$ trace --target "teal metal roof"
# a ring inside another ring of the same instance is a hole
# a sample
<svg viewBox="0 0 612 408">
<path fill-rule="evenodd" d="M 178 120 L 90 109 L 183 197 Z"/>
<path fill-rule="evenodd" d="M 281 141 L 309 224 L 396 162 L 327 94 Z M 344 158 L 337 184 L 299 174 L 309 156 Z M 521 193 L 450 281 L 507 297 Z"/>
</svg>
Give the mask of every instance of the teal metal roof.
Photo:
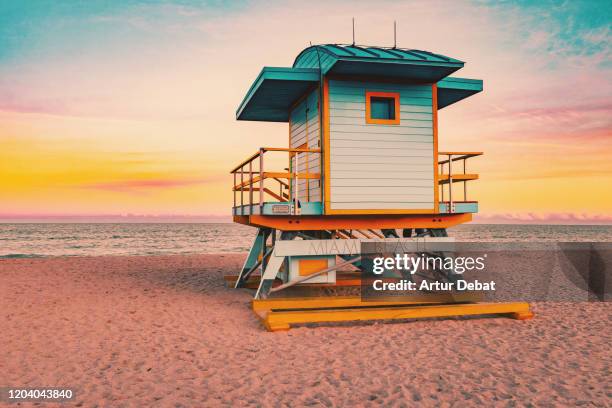
<svg viewBox="0 0 612 408">
<path fill-rule="evenodd" d="M 437 99 L 438 101 L 438 109 L 440 109 L 457 102 L 470 96 L 482 91 L 483 89 L 483 80 L 474 79 L 451 77 L 447 77 L 437 83 L 438 89 Z"/>
<path fill-rule="evenodd" d="M 483 90 L 482 80 L 447 77 L 453 72 L 464 66 L 463 62 L 449 57 L 420 50 L 328 44 L 308 47 L 297 56 L 292 68 L 280 67 L 264 67 L 250 88 L 237 110 L 236 115 L 238 120 L 281 122 L 288 122 L 290 107 L 307 92 L 316 87 L 322 75 L 332 74 L 359 75 L 374 77 L 391 78 L 428 83 L 438 83 L 438 107 L 443 108 Z"/>
<path fill-rule="evenodd" d="M 293 68 L 321 68 L 323 75 L 332 74 L 379 76 L 389 78 L 399 78 L 432 83 L 440 80 L 464 66 L 464 62 L 443 55 L 421 50 L 397 48 L 390 48 L 350 45 L 328 44 L 326 45 L 317 45 L 306 48 L 298 55 L 293 64 Z"/>
<path fill-rule="evenodd" d="M 320 74 L 318 69 L 304 68 L 264 67 L 259 75 L 250 88 L 236 112 L 237 120 L 267 121 L 274 122 L 287 122 L 290 108 L 296 101 L 319 82 Z"/>
</svg>

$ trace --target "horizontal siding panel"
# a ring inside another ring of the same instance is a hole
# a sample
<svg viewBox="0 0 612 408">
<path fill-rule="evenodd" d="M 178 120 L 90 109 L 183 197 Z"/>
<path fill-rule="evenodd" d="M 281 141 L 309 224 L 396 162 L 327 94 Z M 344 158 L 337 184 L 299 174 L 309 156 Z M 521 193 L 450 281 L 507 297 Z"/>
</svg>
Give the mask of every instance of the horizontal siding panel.
<svg viewBox="0 0 612 408">
<path fill-rule="evenodd" d="M 422 179 L 414 178 L 415 175 L 404 174 L 405 178 L 401 177 L 401 174 L 390 172 L 383 178 L 335 178 L 330 179 L 330 186 L 334 187 L 335 191 L 341 187 L 391 187 L 396 188 L 399 193 L 406 187 L 421 187 L 429 189 L 433 189 L 433 177 L 430 179 Z"/>
<path fill-rule="evenodd" d="M 400 163 L 391 165 L 387 164 L 364 164 L 334 163 L 330 168 L 333 178 L 350 178 L 361 179 L 386 177 L 386 174 L 394 172 L 399 177 L 418 177 L 422 179 L 433 180 L 434 171 L 433 166 L 426 170 L 422 166 L 406 163 L 408 164 Z"/>
<path fill-rule="evenodd" d="M 416 196 L 421 197 L 424 201 L 429 197 L 433 198 L 433 185 L 423 186 L 405 187 L 383 186 L 337 186 L 331 185 L 334 190 L 334 200 L 339 201 L 347 201 L 347 196 L 351 196 L 368 197 L 369 200 L 380 201 L 385 201 L 388 199 L 395 201 L 401 201 L 405 200 L 410 201 Z"/>
<path fill-rule="evenodd" d="M 306 136 L 307 135 L 310 137 L 314 137 L 318 138 L 319 136 L 319 127 L 317 123 L 316 125 L 308 128 L 308 132 L 307 133 L 305 128 L 303 128 L 298 132 L 292 132 L 292 137 L 295 138 L 302 138 Z"/>
<path fill-rule="evenodd" d="M 313 139 L 318 139 L 319 134 L 318 130 L 318 128 L 316 132 L 310 132 L 307 134 L 306 132 L 302 132 L 297 134 L 292 135 L 292 142 L 291 147 L 296 147 L 301 145 L 307 141 L 313 141 Z"/>
<path fill-rule="evenodd" d="M 360 177 L 365 173 L 335 172 L 334 176 L 330 181 L 330 185 L 337 186 L 355 186 L 362 185 L 367 186 L 385 185 L 394 182 L 399 186 L 403 183 L 407 185 L 430 186 L 433 190 L 434 180 L 433 171 L 429 174 L 425 174 L 421 172 L 414 172 L 388 171 L 370 172 L 364 177 Z"/>
<path fill-rule="evenodd" d="M 306 127 L 306 121 L 304 120 L 296 122 L 295 123 L 292 119 L 291 128 L 291 132 L 298 132 L 303 131 Z M 317 118 L 309 118 L 308 123 L 308 128 L 317 127 L 319 123 Z"/>
<path fill-rule="evenodd" d="M 346 195 L 342 194 L 332 200 L 337 203 L 356 203 L 363 202 L 378 203 L 382 204 L 387 203 L 404 204 L 408 204 L 416 202 L 421 203 L 420 205 L 429 208 L 433 207 L 433 196 L 408 194 L 399 196 L 392 194 L 382 196 L 364 194 Z"/>
<path fill-rule="evenodd" d="M 433 158 L 432 148 L 427 146 L 423 148 L 410 148 L 392 147 L 388 148 L 382 147 L 363 147 L 359 145 L 358 147 L 334 147 L 331 157 L 335 158 L 339 156 L 344 156 L 348 155 L 356 157 L 361 157 L 366 156 L 370 157 L 375 156 L 383 158 L 392 157 L 424 157 Z"/>
<path fill-rule="evenodd" d="M 392 141 L 366 140 L 361 140 L 359 141 L 342 139 L 340 140 L 334 140 L 330 142 L 330 147 L 333 149 L 339 149 L 354 148 L 358 145 L 360 149 L 380 149 L 378 150 L 392 149 L 421 150 L 430 150 L 433 154 L 433 142 L 431 141 L 420 142 L 400 140 Z M 381 154 L 385 153 L 383 150 Z"/>
<path fill-rule="evenodd" d="M 306 162 L 311 165 L 316 165 L 320 164 L 320 154 L 316 153 L 310 153 L 307 155 L 303 153 L 299 155 L 299 161 L 302 163 Z"/>
<path fill-rule="evenodd" d="M 407 158 L 403 159 L 399 159 L 396 157 L 363 156 L 359 156 L 359 157 L 331 155 L 331 160 L 330 167 L 339 164 L 343 164 L 350 163 L 359 166 L 367 164 L 379 164 L 392 165 L 409 164 L 422 166 L 425 170 L 429 169 L 433 169 L 433 157 L 424 157 L 426 156 L 416 157 L 412 156 L 409 161 Z"/>
<path fill-rule="evenodd" d="M 312 167 L 320 165 L 320 158 L 316 157 L 311 157 L 307 159 L 306 158 L 305 154 L 300 154 L 299 156 L 299 160 L 300 164 L 307 163 Z M 319 156 L 319 154 L 313 153 L 312 152 L 311 156 Z"/>
<path fill-rule="evenodd" d="M 292 132 L 298 131 L 303 127 L 304 127 L 306 122 L 305 118 L 300 119 L 302 120 L 296 120 L 292 115 L 291 121 L 291 125 L 290 127 Z M 314 117 L 309 117 L 309 118 L 308 122 L 310 127 L 311 126 L 316 125 L 318 122 L 318 118 Z"/>
<path fill-rule="evenodd" d="M 331 139 L 330 144 L 340 141 L 364 142 L 371 141 L 382 143 L 391 142 L 421 143 L 431 143 L 433 146 L 433 137 L 429 135 L 415 135 L 393 134 L 382 134 L 360 133 L 336 133 Z"/>
<path fill-rule="evenodd" d="M 307 134 L 309 135 L 309 136 L 314 134 L 314 135 L 318 137 L 319 131 L 319 126 L 318 122 L 315 122 L 311 124 L 310 123 L 307 129 L 306 126 L 302 126 L 296 130 L 292 130 L 291 133 L 292 137 L 296 138 L 298 137 L 302 137 Z M 305 131 L 308 130 L 308 132 Z"/>
<path fill-rule="evenodd" d="M 330 132 L 353 133 L 384 134 L 420 135 L 428 135 L 433 137 L 433 130 L 431 127 L 427 128 L 415 128 L 399 125 L 373 125 L 357 124 L 353 125 L 345 124 L 340 124 L 330 123 Z M 336 135 L 332 135 L 333 138 Z"/>
<path fill-rule="evenodd" d="M 314 136 L 313 135 L 318 137 L 319 132 L 319 128 L 317 123 L 315 126 L 311 127 L 308 128 L 308 132 L 306 132 L 306 128 L 302 128 L 300 131 L 294 132 L 291 133 L 293 139 L 304 138 L 308 135 L 308 137 Z"/>
<path fill-rule="evenodd" d="M 385 160 L 390 163 L 394 160 L 402 160 L 411 161 L 408 159 L 414 159 L 416 160 L 425 159 L 433 165 L 433 155 L 431 152 L 419 151 L 414 151 L 396 150 L 386 153 L 383 155 L 374 153 L 367 149 L 357 149 L 357 153 L 346 152 L 339 150 L 334 150 L 330 156 L 332 160 L 348 158 L 354 158 L 357 163 L 365 159 L 369 159 L 373 158 L 382 162 Z M 421 164 L 424 162 L 418 162 Z"/>
<path fill-rule="evenodd" d="M 347 210 L 351 209 L 360 210 L 386 210 L 384 209 L 403 210 L 433 209 L 433 206 L 431 202 L 412 202 L 408 203 L 404 202 L 391 202 L 387 203 L 375 202 L 340 202 L 332 201 L 330 204 L 331 209 L 336 210 Z"/>
<path fill-rule="evenodd" d="M 297 136 L 294 138 L 292 138 L 291 145 L 292 148 L 296 148 L 308 142 L 308 146 L 312 146 L 315 145 L 316 147 L 316 142 L 318 139 L 318 133 L 315 134 L 317 135 L 308 135 L 304 134 Z M 310 154 L 314 154 L 316 153 L 312 153 Z"/>
<path fill-rule="evenodd" d="M 424 164 L 430 163 L 431 160 L 427 158 L 420 158 L 413 160 L 392 160 L 376 161 L 368 158 L 361 161 L 347 160 L 343 156 L 341 161 L 333 162 L 329 165 L 332 172 L 347 172 L 351 171 L 357 174 L 359 172 L 384 171 L 390 168 L 403 172 L 414 171 L 419 171 L 421 174 L 434 173 L 433 162 L 430 167 L 425 167 Z"/>
<path fill-rule="evenodd" d="M 367 126 L 376 127 L 381 126 L 376 124 L 370 125 L 366 124 L 365 112 L 364 115 L 360 117 L 335 117 L 331 118 L 330 123 L 337 125 L 335 126 L 344 124 L 349 125 L 358 124 L 362 124 Z M 388 126 L 402 127 L 421 128 L 432 129 L 432 120 L 412 120 L 400 117 L 400 125 L 390 125 Z"/>
<path fill-rule="evenodd" d="M 306 122 L 305 118 L 302 118 L 302 120 L 294 121 L 294 119 L 292 116 L 291 128 L 291 132 L 299 132 L 304 130 L 306 126 Z M 317 117 L 313 117 L 308 119 L 308 126 L 309 128 L 314 127 L 318 127 L 318 119 Z"/>
</svg>

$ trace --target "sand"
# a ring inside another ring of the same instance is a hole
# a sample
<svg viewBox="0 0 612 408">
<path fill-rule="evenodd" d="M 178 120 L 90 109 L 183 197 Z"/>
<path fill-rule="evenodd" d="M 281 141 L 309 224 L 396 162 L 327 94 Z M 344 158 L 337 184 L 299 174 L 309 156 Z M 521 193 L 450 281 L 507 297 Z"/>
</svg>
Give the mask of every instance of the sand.
<svg viewBox="0 0 612 408">
<path fill-rule="evenodd" d="M 238 270 L 244 254 L 137 257 L 84 257 L 0 260 L 0 345 L 0 387 L 54 386 L 75 388 L 78 397 L 64 406 L 107 407 L 185 406 L 190 407 L 239 406 L 548 406 L 611 406 L 610 372 L 612 335 L 612 305 L 608 303 L 535 303 L 536 318 L 525 322 L 502 318 L 427 320 L 387 323 L 369 323 L 299 327 L 286 332 L 267 333 L 248 307 L 253 291 L 224 288 L 222 274 Z"/>
</svg>

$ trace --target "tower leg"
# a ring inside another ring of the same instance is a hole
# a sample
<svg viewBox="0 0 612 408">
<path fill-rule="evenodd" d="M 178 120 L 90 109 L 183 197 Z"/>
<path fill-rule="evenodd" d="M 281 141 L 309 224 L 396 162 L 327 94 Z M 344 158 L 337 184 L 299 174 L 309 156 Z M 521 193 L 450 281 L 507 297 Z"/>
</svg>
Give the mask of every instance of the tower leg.
<svg viewBox="0 0 612 408">
<path fill-rule="evenodd" d="M 266 228 L 259 228 L 248 255 L 235 284 L 235 288 L 242 287 L 250 274 L 263 260 L 259 261 L 258 258 L 260 254 L 265 251 L 265 244 L 270 232 L 270 230 Z"/>
<path fill-rule="evenodd" d="M 267 298 L 268 295 L 276 277 L 279 272 L 285 258 L 284 256 L 275 256 L 272 254 L 266 266 L 261 278 L 260 284 L 257 291 L 255 295 L 255 299 Z"/>
</svg>

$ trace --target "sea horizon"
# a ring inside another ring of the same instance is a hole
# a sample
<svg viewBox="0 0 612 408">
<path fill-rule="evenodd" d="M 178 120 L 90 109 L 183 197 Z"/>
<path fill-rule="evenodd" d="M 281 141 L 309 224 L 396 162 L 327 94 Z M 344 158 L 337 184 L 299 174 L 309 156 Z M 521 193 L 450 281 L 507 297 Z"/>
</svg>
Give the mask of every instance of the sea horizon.
<svg viewBox="0 0 612 408">
<path fill-rule="evenodd" d="M 88 223 L 39 223 L 0 223 L 0 259 L 17 258 L 32 258 L 62 256 L 100 256 L 109 255 L 148 256 L 155 255 L 225 253 L 247 252 L 256 233 L 256 228 L 233 223 L 217 222 L 151 222 L 129 223 L 108 222 Z M 497 224 L 465 224 L 448 229 L 448 235 L 459 241 L 476 242 L 612 242 L 612 225 L 571 225 Z"/>
<path fill-rule="evenodd" d="M 201 223 L 205 224 L 214 223 L 233 223 L 233 215 L 207 214 L 134 214 L 130 213 L 122 214 L 16 214 L 0 213 L 0 224 L 22 224 L 85 223 L 90 224 L 123 223 L 127 224 L 150 223 Z M 575 225 L 595 226 L 599 225 L 612 226 L 612 216 L 605 214 L 592 215 L 572 213 L 530 214 L 494 214 L 490 215 L 476 214 L 470 224 L 477 225 L 550 225 L 570 226 Z"/>
</svg>

